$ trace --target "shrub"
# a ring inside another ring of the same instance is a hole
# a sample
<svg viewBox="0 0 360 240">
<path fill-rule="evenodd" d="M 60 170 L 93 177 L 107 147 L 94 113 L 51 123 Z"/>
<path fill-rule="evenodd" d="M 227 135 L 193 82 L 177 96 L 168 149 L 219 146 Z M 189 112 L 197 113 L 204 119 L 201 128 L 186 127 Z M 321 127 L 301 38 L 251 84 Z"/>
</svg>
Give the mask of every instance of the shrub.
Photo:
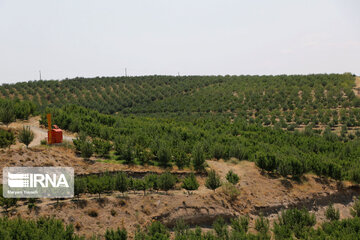
<svg viewBox="0 0 360 240">
<path fill-rule="evenodd" d="M 84 178 L 75 178 L 74 185 L 74 195 L 78 197 L 79 200 L 81 194 L 85 192 L 87 188 L 86 181 Z"/>
<path fill-rule="evenodd" d="M 355 217 L 360 217 L 360 196 L 355 202 L 353 207 L 350 209 L 351 213 L 352 216 Z"/>
<path fill-rule="evenodd" d="M 194 174 L 195 173 L 191 173 L 190 175 L 183 180 L 182 187 L 182 188 L 186 189 L 190 194 L 190 191 L 197 190 L 199 186 L 199 183 L 198 183 Z"/>
<path fill-rule="evenodd" d="M 240 194 L 239 188 L 238 190 L 237 187 L 232 184 L 227 182 L 222 185 L 222 190 L 223 192 L 227 197 L 230 201 L 235 201 Z"/>
<path fill-rule="evenodd" d="M 127 175 L 125 173 L 121 172 L 115 176 L 115 186 L 116 190 L 117 190 L 124 194 L 128 189 L 129 187 L 129 181 Z"/>
<path fill-rule="evenodd" d="M 239 176 L 236 174 L 231 170 L 227 173 L 226 178 L 228 181 L 229 182 L 235 185 L 236 184 L 237 184 L 239 180 Z"/>
<path fill-rule="evenodd" d="M 277 162 L 275 156 L 275 155 L 267 153 L 260 152 L 255 155 L 256 161 L 256 165 L 260 168 L 267 171 L 272 171 L 276 169 L 277 167 Z"/>
<path fill-rule="evenodd" d="M 135 240 L 168 240 L 170 236 L 168 229 L 162 224 L 158 221 L 153 221 L 143 232 L 139 227 L 137 230 L 135 234 Z"/>
<path fill-rule="evenodd" d="M 176 156 L 175 159 L 175 163 L 177 167 L 181 170 L 186 166 L 190 165 L 189 164 L 189 159 L 187 155 L 184 151 L 179 151 Z"/>
<path fill-rule="evenodd" d="M 160 189 L 165 191 L 166 192 L 174 187 L 176 182 L 176 178 L 171 173 L 167 172 L 162 174 L 161 174 L 159 178 L 158 183 Z"/>
<path fill-rule="evenodd" d="M 89 159 L 93 154 L 93 146 L 91 142 L 90 141 L 86 141 L 84 142 L 83 142 L 80 149 L 81 149 L 81 156 L 86 159 Z"/>
<path fill-rule="evenodd" d="M 326 209 L 326 218 L 331 221 L 338 220 L 340 219 L 340 215 L 339 210 L 334 208 L 332 204 Z"/>
<path fill-rule="evenodd" d="M 92 209 L 88 211 L 88 215 L 92 217 L 98 217 L 98 213 L 97 210 L 93 209 Z"/>
<path fill-rule="evenodd" d="M 208 173 L 208 177 L 207 177 L 205 185 L 206 187 L 215 191 L 217 188 L 221 186 L 220 178 L 215 171 L 216 170 L 212 170 Z"/>
<path fill-rule="evenodd" d="M 107 229 L 105 235 L 105 240 L 127 240 L 127 233 L 126 229 L 122 229 L 118 228 L 115 232 L 112 228 L 111 230 Z"/>
<path fill-rule="evenodd" d="M 100 156 L 103 157 L 109 157 L 109 153 L 112 147 L 112 144 L 108 141 L 103 140 L 101 139 L 97 139 L 97 138 L 93 140 L 94 148 L 95 153 Z"/>
<path fill-rule="evenodd" d="M 7 198 L 3 197 L 2 191 L 3 193 L 2 185 L 0 188 L 0 206 L 4 208 L 7 213 L 8 209 L 14 206 L 16 206 L 16 204 L 18 200 L 17 198 Z"/>
<path fill-rule="evenodd" d="M 116 210 L 112 209 L 111 210 L 110 212 L 112 216 L 116 216 L 117 213 Z"/>
<path fill-rule="evenodd" d="M 8 126 L 10 123 L 15 121 L 15 117 L 14 107 L 12 103 L 11 102 L 7 102 L 3 104 L 0 109 L 0 121 L 4 124 Z"/>
<path fill-rule="evenodd" d="M 34 138 L 34 133 L 31 131 L 29 126 L 24 126 L 22 130 L 20 132 L 18 136 L 18 138 L 20 142 L 25 144 L 28 149 L 28 146 L 32 141 Z"/>
<path fill-rule="evenodd" d="M 200 144 L 196 144 L 193 150 L 192 155 L 194 169 L 197 171 L 203 171 L 204 169 L 205 157 L 204 153 L 203 148 Z"/>
<path fill-rule="evenodd" d="M 164 145 L 161 145 L 159 151 L 158 149 L 157 155 L 159 163 L 160 166 L 164 167 L 168 167 L 170 165 L 171 157 L 171 153 L 169 148 L 166 144 L 162 144 Z"/>
<path fill-rule="evenodd" d="M 14 134 L 10 131 L 5 131 L 7 130 L 0 129 L 0 148 L 4 148 L 9 147 L 13 144 L 15 143 L 15 138 Z"/>
<path fill-rule="evenodd" d="M 240 232 L 245 233 L 248 231 L 249 219 L 250 218 L 242 216 L 238 218 L 231 219 L 231 225 L 232 229 L 236 232 Z"/>
<path fill-rule="evenodd" d="M 227 228 L 227 226 L 223 218 L 221 217 L 220 217 L 216 219 L 213 224 L 213 227 L 216 234 L 219 239 L 228 239 L 229 235 Z"/>
<path fill-rule="evenodd" d="M 261 215 L 260 217 L 256 219 L 255 224 L 255 229 L 262 235 L 267 236 L 269 231 L 269 220 L 264 217 Z"/>
<path fill-rule="evenodd" d="M 154 174 L 149 174 L 144 177 L 146 178 L 144 178 L 149 189 L 155 190 L 159 190 L 159 184 L 158 177 L 159 179 L 158 175 Z"/>
<path fill-rule="evenodd" d="M 277 239 L 287 239 L 292 237 L 292 234 L 294 234 L 296 238 L 301 239 L 305 238 L 306 240 L 308 237 L 308 233 L 310 229 L 314 226 L 316 222 L 315 215 L 310 213 L 305 209 L 301 210 L 295 209 L 290 209 L 282 212 L 278 217 L 278 221 L 274 223 L 274 233 Z"/>
</svg>

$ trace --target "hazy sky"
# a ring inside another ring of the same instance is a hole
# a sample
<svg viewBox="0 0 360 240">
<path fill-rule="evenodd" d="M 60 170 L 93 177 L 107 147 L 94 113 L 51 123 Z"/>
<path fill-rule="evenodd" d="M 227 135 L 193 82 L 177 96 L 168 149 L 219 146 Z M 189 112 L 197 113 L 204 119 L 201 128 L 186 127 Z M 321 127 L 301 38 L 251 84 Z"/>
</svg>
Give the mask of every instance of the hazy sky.
<svg viewBox="0 0 360 240">
<path fill-rule="evenodd" d="M 123 76 L 125 66 L 129 75 L 145 75 L 160 74 L 179 75 L 270 74 L 341 73 L 350 72 L 360 75 L 360 0 L 354 0 L 119 0 L 0 0 L 0 83 L 5 83 L 38 79 L 40 69 L 44 79 L 60 79 L 81 76 L 85 77 L 98 76 Z"/>
</svg>

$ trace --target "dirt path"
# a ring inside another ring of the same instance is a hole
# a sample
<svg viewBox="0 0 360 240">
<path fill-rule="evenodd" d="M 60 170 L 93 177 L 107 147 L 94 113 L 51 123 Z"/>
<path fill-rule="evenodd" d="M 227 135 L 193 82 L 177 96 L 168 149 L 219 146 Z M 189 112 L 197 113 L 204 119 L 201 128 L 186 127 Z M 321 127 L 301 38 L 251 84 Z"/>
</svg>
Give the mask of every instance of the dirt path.
<svg viewBox="0 0 360 240">
<path fill-rule="evenodd" d="M 36 116 L 23 121 L 17 121 L 9 125 L 9 128 L 15 129 L 17 131 L 22 130 L 20 129 L 24 126 L 29 126 L 30 128 L 34 133 L 34 140 L 30 143 L 29 147 L 33 147 L 36 146 L 41 145 L 41 140 L 43 140 L 48 137 L 47 136 L 47 129 L 44 128 L 40 126 L 39 119 L 40 121 L 40 116 Z M 66 132 L 67 131 L 63 131 L 63 140 L 65 141 L 69 141 L 71 142 L 74 138 L 75 140 L 75 134 Z"/>
</svg>

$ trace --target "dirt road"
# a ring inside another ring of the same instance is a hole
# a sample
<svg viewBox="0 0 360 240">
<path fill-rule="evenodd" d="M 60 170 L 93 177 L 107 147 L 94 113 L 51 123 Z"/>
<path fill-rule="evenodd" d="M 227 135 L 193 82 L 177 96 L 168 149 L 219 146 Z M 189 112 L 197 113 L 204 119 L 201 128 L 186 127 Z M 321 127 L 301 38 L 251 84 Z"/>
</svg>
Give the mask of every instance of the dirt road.
<svg viewBox="0 0 360 240">
<path fill-rule="evenodd" d="M 30 128 L 34 133 L 34 140 L 30 143 L 29 147 L 32 147 L 37 146 L 41 144 L 41 140 L 43 140 L 48 137 L 47 136 L 47 129 L 41 127 L 39 122 L 40 118 L 39 116 L 35 116 L 23 121 L 17 121 L 9 125 L 9 128 L 16 129 L 16 131 L 17 131 L 21 130 L 23 126 L 29 126 Z M 69 141 L 71 142 L 74 138 L 75 140 L 75 135 L 71 133 L 67 133 L 66 131 L 63 131 L 63 140 L 65 141 Z"/>
<path fill-rule="evenodd" d="M 30 147 L 36 146 L 40 145 L 41 140 L 47 138 L 47 134 L 48 134 L 46 129 L 43 129 L 39 127 L 35 126 L 30 126 L 30 128 L 34 133 L 34 139 L 29 146 Z M 72 142 L 73 138 L 74 139 L 76 138 L 74 136 L 70 136 L 63 134 L 63 141 L 68 141 Z"/>
</svg>

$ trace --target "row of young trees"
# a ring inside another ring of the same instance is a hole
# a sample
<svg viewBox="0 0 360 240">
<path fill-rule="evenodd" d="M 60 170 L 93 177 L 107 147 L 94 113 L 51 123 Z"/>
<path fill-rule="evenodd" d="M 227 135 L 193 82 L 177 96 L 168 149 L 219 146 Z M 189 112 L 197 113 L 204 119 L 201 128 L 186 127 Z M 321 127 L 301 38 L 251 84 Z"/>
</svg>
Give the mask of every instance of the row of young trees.
<svg viewBox="0 0 360 240">
<path fill-rule="evenodd" d="M 201 112 L 208 113 L 213 112 L 224 113 L 229 111 L 237 115 L 241 115 L 249 120 L 255 119 L 266 125 L 277 123 L 286 124 L 294 123 L 306 125 L 310 123 L 332 125 L 340 123 L 350 126 L 359 126 L 359 116 L 346 108 L 353 107 L 358 109 L 360 102 L 352 90 L 355 78 L 350 74 L 316 74 L 318 75 L 262 76 L 186 76 L 182 77 L 160 76 L 105 78 L 77 79 L 58 81 L 37 81 L 10 85 L 6 84 L 0 87 L 0 92 L 4 98 L 30 99 L 43 109 L 47 106 L 55 106 L 59 107 L 65 104 L 75 104 L 100 111 L 104 113 L 111 114 L 119 112 L 143 114 L 156 113 L 185 113 Z M 337 108 L 342 108 L 342 111 L 337 111 Z M 347 120 L 342 119 L 346 115 Z M 347 112 L 344 116 L 343 111 Z"/>
<path fill-rule="evenodd" d="M 76 177 L 75 179 L 74 188 L 75 194 L 78 198 L 82 193 L 98 194 L 100 199 L 101 194 L 107 192 L 118 191 L 124 194 L 125 192 L 130 191 L 143 191 L 145 196 L 146 191 L 157 191 L 161 190 L 167 192 L 175 187 L 175 184 L 180 181 L 176 176 L 168 172 L 166 172 L 160 175 L 154 174 L 147 174 L 144 178 L 140 178 L 128 177 L 126 173 L 121 172 L 114 174 L 105 174 L 101 176 L 96 176 L 92 175 L 84 177 Z M 196 190 L 199 186 L 199 185 L 194 174 L 191 174 L 182 181 L 184 181 L 182 185 L 183 188 L 189 191 Z"/>
<path fill-rule="evenodd" d="M 148 174 L 142 178 L 129 177 L 125 172 L 120 172 L 114 174 L 106 173 L 100 176 L 92 175 L 75 178 L 74 189 L 75 196 L 79 198 L 82 193 L 98 194 L 100 199 L 102 193 L 117 191 L 121 192 L 123 194 L 128 191 L 143 191 L 145 196 L 146 191 L 157 191 L 161 190 L 167 192 L 175 187 L 175 186 L 180 180 L 176 175 L 166 172 L 159 175 L 157 174 Z M 190 195 L 192 191 L 199 189 L 199 184 L 194 173 L 190 173 L 181 180 L 181 188 L 186 189 Z M 208 174 L 205 184 L 206 187 L 215 191 L 218 188 L 222 185 L 219 175 L 212 169 Z M 225 177 L 230 184 L 236 185 L 239 180 L 239 176 L 230 170 Z"/>
<path fill-rule="evenodd" d="M 19 119 L 23 120 L 28 119 L 29 116 L 34 114 L 35 112 L 36 114 L 36 106 L 33 102 L 29 101 L 12 100 L 6 99 L 0 99 L 0 120 L 3 124 L 8 125 L 12 122 L 13 122 L 17 119 Z"/>
<path fill-rule="evenodd" d="M 0 148 L 4 148 L 9 147 L 14 144 L 15 144 L 15 135 L 10 129 L 8 130 L 0 129 Z M 28 147 L 34 138 L 34 134 L 30 129 L 30 127 L 26 126 L 24 126 L 20 131 L 17 136 L 19 142 L 23 143 Z"/>
<path fill-rule="evenodd" d="M 54 122 L 62 128 L 77 132 L 85 132 L 95 141 L 94 145 L 89 139 L 79 137 L 75 143 L 81 152 L 81 144 L 77 144 L 77 141 L 86 143 L 84 147 L 95 146 L 101 150 L 96 150 L 100 155 L 103 149 L 110 149 L 112 144 L 119 159 L 132 164 L 151 164 L 163 166 L 170 166 L 175 164 L 182 168 L 192 164 L 195 170 L 202 170 L 205 159 L 214 158 L 227 160 L 234 157 L 240 160 L 251 160 L 256 162 L 259 167 L 267 171 L 276 171 L 285 176 L 289 175 L 298 177 L 307 172 L 313 172 L 322 176 L 327 176 L 337 179 L 347 179 L 360 183 L 360 168 L 355 160 L 360 157 L 359 143 L 360 139 L 356 137 L 346 140 L 336 135 L 328 128 L 319 134 L 311 128 L 306 128 L 304 132 L 295 131 L 289 132 L 278 128 L 264 127 L 256 123 L 250 124 L 244 118 L 239 117 L 230 122 L 227 116 L 201 116 L 182 118 L 154 118 L 134 116 L 127 117 L 106 115 L 74 105 L 60 108 L 50 108 L 46 111 L 52 113 Z M 45 114 L 40 122 L 46 123 Z"/>
</svg>

